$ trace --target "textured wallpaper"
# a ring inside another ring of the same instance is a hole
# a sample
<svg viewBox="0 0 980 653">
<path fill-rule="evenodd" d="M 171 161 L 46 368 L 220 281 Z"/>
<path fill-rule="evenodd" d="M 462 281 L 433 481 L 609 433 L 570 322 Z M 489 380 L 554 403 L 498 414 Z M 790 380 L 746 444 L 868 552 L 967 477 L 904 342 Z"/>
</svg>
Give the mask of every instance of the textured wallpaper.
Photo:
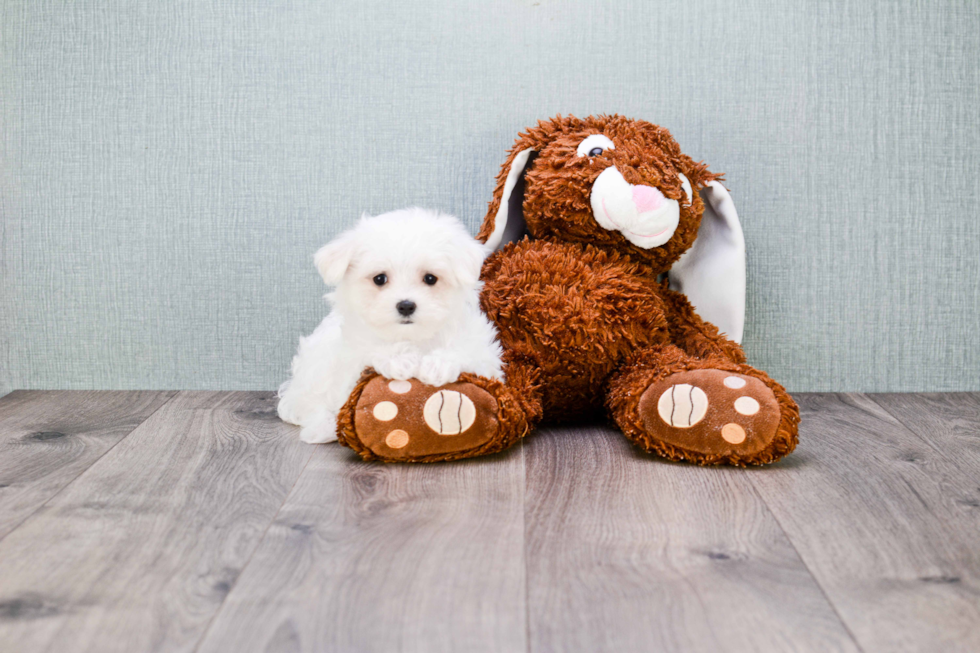
<svg viewBox="0 0 980 653">
<path fill-rule="evenodd" d="M 749 255 L 746 348 L 751 360 L 794 390 L 980 390 L 980 2 L 669 2 L 583 0 L 387 2 L 373 0 L 1 1 L 0 154 L 0 393 L 14 388 L 274 388 L 283 379 L 299 335 L 312 329 L 326 311 L 312 257 L 315 249 L 361 214 L 417 204 L 455 213 L 477 230 L 506 150 L 522 127 L 555 114 L 621 113 L 666 125 L 689 154 L 724 172 L 743 221 Z"/>
</svg>

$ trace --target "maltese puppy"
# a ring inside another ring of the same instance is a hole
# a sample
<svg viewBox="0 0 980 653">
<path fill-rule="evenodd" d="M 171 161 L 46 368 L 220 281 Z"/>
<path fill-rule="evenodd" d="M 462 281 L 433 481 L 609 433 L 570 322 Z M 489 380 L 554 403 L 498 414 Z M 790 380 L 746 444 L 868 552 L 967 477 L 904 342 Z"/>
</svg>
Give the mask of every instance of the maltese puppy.
<svg viewBox="0 0 980 653">
<path fill-rule="evenodd" d="M 435 387 L 456 381 L 462 371 L 502 380 L 501 352 L 496 330 L 479 308 L 480 271 L 488 249 L 471 237 L 457 218 L 413 207 L 373 217 L 365 216 L 353 227 L 320 249 L 315 256 L 315 265 L 326 284 L 337 288 L 326 296 L 334 308 L 309 337 L 302 338 L 292 364 L 292 377 L 279 388 L 278 415 L 286 422 L 302 426 L 300 438 L 310 444 L 337 440 L 336 418 L 366 367 L 372 367 L 386 378 L 404 380 L 412 377 Z"/>
</svg>

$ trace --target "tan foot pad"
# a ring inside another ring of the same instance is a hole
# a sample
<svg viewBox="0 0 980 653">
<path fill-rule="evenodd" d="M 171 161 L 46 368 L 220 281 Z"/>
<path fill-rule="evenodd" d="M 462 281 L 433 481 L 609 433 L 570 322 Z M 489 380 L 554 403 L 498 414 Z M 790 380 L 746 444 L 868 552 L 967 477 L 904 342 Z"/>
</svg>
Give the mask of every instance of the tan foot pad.
<svg viewBox="0 0 980 653">
<path fill-rule="evenodd" d="M 719 370 L 708 369 L 680 372 L 650 386 L 640 398 L 639 409 L 645 427 L 650 435 L 668 444 L 686 450 L 714 456 L 740 455 L 745 456 L 759 452 L 773 441 L 779 424 L 780 416 L 779 405 L 772 391 L 760 380 L 753 377 Z"/>
<path fill-rule="evenodd" d="M 408 381 L 393 381 L 377 376 L 366 385 L 357 404 L 355 414 L 355 428 L 360 441 L 383 460 L 404 460 L 471 450 L 488 442 L 496 435 L 498 428 L 496 399 L 489 393 L 471 383 L 454 383 L 438 388 L 426 385 L 415 379 Z"/>
</svg>

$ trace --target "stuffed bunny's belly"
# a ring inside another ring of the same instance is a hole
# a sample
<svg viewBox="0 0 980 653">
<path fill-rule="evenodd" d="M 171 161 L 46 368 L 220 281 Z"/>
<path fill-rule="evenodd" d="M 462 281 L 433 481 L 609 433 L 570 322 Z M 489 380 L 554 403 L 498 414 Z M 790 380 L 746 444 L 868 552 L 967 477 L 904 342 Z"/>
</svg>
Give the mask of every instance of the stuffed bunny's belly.
<svg viewBox="0 0 980 653">
<path fill-rule="evenodd" d="M 668 341 L 667 323 L 655 280 L 630 260 L 589 246 L 525 240 L 511 245 L 490 257 L 484 267 L 483 308 L 498 328 L 504 347 L 529 356 L 541 368 L 545 419 L 559 420 L 601 410 L 606 378 L 636 349 Z"/>
</svg>

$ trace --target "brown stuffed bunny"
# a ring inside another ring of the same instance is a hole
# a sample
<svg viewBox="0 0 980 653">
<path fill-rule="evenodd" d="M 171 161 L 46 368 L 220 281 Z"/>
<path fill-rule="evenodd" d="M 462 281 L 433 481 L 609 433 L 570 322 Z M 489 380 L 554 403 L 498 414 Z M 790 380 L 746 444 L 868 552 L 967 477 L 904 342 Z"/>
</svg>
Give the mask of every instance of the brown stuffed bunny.
<svg viewBox="0 0 980 653">
<path fill-rule="evenodd" d="M 728 193 L 707 168 L 683 154 L 667 130 L 646 122 L 615 116 L 557 117 L 521 133 L 498 177 L 494 197 L 478 237 L 497 250 L 484 264 L 482 306 L 499 330 L 505 353 L 506 384 L 470 375 L 440 389 L 417 382 L 391 382 L 368 370 L 339 416 L 339 440 L 367 459 L 394 461 L 450 460 L 500 451 L 528 433 L 540 420 L 569 421 L 606 411 L 632 442 L 663 457 L 703 464 L 768 464 L 792 452 L 797 442 L 798 408 L 782 386 L 749 365 L 739 344 L 744 314 L 744 252 L 740 226 Z M 373 407 L 382 401 L 397 404 L 395 419 L 377 420 Z"/>
</svg>

